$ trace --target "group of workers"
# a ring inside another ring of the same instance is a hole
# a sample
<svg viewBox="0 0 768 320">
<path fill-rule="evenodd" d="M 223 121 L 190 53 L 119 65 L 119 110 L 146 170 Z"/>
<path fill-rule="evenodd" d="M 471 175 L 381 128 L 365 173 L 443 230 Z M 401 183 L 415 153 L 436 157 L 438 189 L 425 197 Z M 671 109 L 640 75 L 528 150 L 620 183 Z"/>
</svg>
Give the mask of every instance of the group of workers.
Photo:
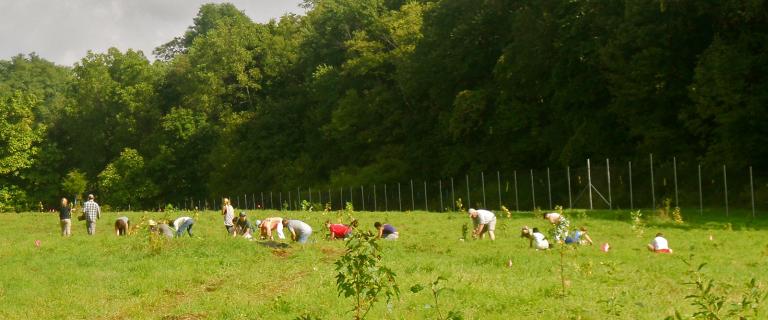
<svg viewBox="0 0 768 320">
<path fill-rule="evenodd" d="M 550 236 L 558 243 L 581 245 L 593 245 L 593 241 L 589 235 L 586 227 L 581 227 L 570 232 L 570 222 L 566 217 L 556 212 L 547 212 L 542 215 L 543 219 L 548 221 L 552 226 L 552 230 Z M 472 237 L 482 239 L 487 232 L 491 240 L 495 240 L 495 232 L 496 218 L 494 213 L 488 210 L 469 208 L 468 213 L 474 224 Z M 537 227 L 531 228 L 524 226 L 521 231 L 521 237 L 529 239 L 529 247 L 539 250 L 545 250 L 550 248 L 554 245 L 547 238 Z M 647 247 L 650 251 L 658 253 L 671 253 L 674 251 L 669 248 L 668 241 L 661 233 L 657 233 L 655 237 Z"/>
</svg>

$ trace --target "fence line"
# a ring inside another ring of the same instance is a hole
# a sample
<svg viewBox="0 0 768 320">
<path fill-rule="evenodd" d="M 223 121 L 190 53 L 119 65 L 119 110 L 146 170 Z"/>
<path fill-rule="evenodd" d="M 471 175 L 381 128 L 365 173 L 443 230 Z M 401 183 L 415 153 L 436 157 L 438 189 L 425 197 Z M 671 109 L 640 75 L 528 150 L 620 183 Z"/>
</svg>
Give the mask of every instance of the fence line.
<svg viewBox="0 0 768 320">
<path fill-rule="evenodd" d="M 586 159 L 586 167 L 549 167 L 537 169 L 528 169 L 531 183 L 518 181 L 517 170 L 511 170 L 511 174 L 496 170 L 496 181 L 486 181 L 484 171 L 464 174 L 466 191 L 456 194 L 454 177 L 444 177 L 433 179 L 423 179 L 423 188 L 416 188 L 413 179 L 406 180 L 410 188 L 410 206 L 403 208 L 401 182 L 362 184 L 358 192 L 354 192 L 354 186 L 315 186 L 315 195 L 312 186 L 297 186 L 295 196 L 291 190 L 260 190 L 227 196 L 239 208 L 247 210 L 265 209 L 280 210 L 300 210 L 308 204 L 315 210 L 321 210 L 328 206 L 332 210 L 344 209 L 347 203 L 360 204 L 359 211 L 372 211 L 381 210 L 381 200 L 385 211 L 394 210 L 456 211 L 460 202 L 465 210 L 470 207 L 482 207 L 494 210 L 514 205 L 515 211 L 532 210 L 543 204 L 549 206 L 545 210 L 561 205 L 571 208 L 605 209 L 638 208 L 656 208 L 669 205 L 693 207 L 698 204 L 699 213 L 703 214 L 705 206 L 709 208 L 722 208 L 729 217 L 732 207 L 751 211 L 751 217 L 756 218 L 758 208 L 768 209 L 768 183 L 763 177 L 765 172 L 747 166 L 736 169 L 725 164 L 715 166 L 681 160 L 675 156 L 668 162 L 659 162 L 649 153 L 646 166 L 641 164 L 639 171 L 630 159 L 625 166 L 611 166 L 611 159 L 605 159 L 605 165 L 595 166 L 591 159 Z M 175 203 L 177 207 L 185 209 L 216 209 L 222 197 L 204 197 L 196 196 L 181 199 Z M 497 193 L 489 198 L 486 192 L 491 191 L 495 184 Z M 397 194 L 390 192 L 393 183 L 397 183 Z M 634 184 L 647 185 L 651 187 L 636 189 Z M 545 170 L 546 177 L 542 174 L 537 175 L 535 170 Z M 398 206 L 390 208 L 391 201 L 396 201 Z M 450 189 L 443 183 L 450 180 Z M 447 199 L 451 201 L 450 205 L 444 204 Z M 282 196 L 287 191 L 287 199 Z"/>
</svg>

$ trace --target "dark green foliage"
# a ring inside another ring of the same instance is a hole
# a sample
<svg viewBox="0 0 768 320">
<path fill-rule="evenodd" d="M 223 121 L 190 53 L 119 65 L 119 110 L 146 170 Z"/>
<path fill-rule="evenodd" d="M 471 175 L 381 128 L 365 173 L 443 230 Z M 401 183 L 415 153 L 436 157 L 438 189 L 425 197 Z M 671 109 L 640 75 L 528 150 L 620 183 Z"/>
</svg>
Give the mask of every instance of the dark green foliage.
<svg viewBox="0 0 768 320">
<path fill-rule="evenodd" d="M 232 4 L 204 4 L 185 33 L 156 49 L 157 62 L 150 62 L 141 51 L 109 49 L 106 53 L 89 53 L 73 67 L 57 66 L 33 54 L 0 61 L 0 100 L 7 101 L 18 94 L 35 102 L 22 104 L 44 138 L 28 152 L 0 148 L 27 162 L 12 175 L 0 167 L 2 187 L 18 205 L 42 202 L 48 207 L 59 201 L 64 173 L 79 169 L 91 183 L 86 190 L 98 191 L 99 175 L 128 148 L 144 160 L 141 172 L 148 181 L 127 184 L 126 194 L 141 194 L 141 200 L 118 200 L 116 193 L 102 198 L 147 207 L 234 194 L 251 194 L 260 190 L 285 191 L 301 187 L 350 186 L 455 176 L 477 171 L 553 167 L 581 163 L 586 158 L 633 159 L 651 152 L 660 160 L 676 156 L 709 165 L 726 164 L 735 169 L 751 165 L 759 176 L 768 170 L 768 59 L 768 12 L 765 1 L 648 1 L 306 0 L 306 16 L 289 15 L 264 23 L 255 23 Z"/>
</svg>

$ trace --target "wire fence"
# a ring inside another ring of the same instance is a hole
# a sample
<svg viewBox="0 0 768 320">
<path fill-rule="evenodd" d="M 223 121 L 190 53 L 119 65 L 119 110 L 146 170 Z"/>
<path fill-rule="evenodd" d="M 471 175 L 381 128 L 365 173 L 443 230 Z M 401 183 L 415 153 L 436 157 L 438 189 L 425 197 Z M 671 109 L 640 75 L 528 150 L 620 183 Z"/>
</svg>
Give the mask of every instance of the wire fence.
<svg viewBox="0 0 768 320">
<path fill-rule="evenodd" d="M 756 175 L 752 167 L 729 167 L 725 165 L 707 165 L 674 157 L 661 162 L 649 155 L 647 159 L 614 162 L 609 159 L 586 159 L 584 166 L 514 170 L 510 172 L 492 171 L 473 172 L 460 176 L 431 179 L 411 179 L 407 181 L 369 184 L 351 186 L 297 187 L 293 190 L 261 191 L 236 195 L 220 195 L 205 199 L 188 198 L 175 206 L 186 210 L 219 208 L 222 198 L 227 197 L 235 207 L 247 210 L 267 209 L 272 210 L 341 210 L 351 204 L 356 211 L 411 211 L 418 210 L 438 212 L 457 211 L 459 206 L 480 208 L 499 209 L 503 206 L 512 211 L 530 211 L 536 209 L 553 209 L 557 204 L 565 208 L 602 209 L 645 209 L 665 206 L 697 209 L 701 213 L 705 209 L 722 209 L 727 216 L 732 209 L 749 210 L 754 218 L 758 208 L 768 209 L 768 178 L 763 174 Z"/>
</svg>

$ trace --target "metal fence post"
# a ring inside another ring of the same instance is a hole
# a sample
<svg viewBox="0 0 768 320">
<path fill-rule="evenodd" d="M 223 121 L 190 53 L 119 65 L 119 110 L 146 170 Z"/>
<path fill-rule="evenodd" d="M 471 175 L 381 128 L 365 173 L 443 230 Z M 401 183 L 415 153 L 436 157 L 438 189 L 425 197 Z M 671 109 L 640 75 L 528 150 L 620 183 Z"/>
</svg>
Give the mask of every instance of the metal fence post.
<svg viewBox="0 0 768 320">
<path fill-rule="evenodd" d="M 266 209 L 266 205 L 264 199 L 264 194 L 263 192 L 264 191 L 260 192 L 261 198 L 261 203 L 262 209 Z"/>
<path fill-rule="evenodd" d="M 280 211 L 283 211 L 283 204 L 282 195 L 282 191 L 279 191 L 278 194 L 279 206 L 278 210 Z"/>
<path fill-rule="evenodd" d="M 385 211 L 388 211 L 388 203 L 387 188 L 387 184 L 385 184 L 384 187 L 384 195 L 385 207 Z"/>
<path fill-rule="evenodd" d="M 612 201 L 611 184 L 610 165 L 609 160 L 610 159 L 606 158 L 606 163 L 608 190 L 608 200 L 609 210 L 613 209 L 612 208 Z"/>
<path fill-rule="evenodd" d="M 241 208 L 240 203 L 240 199 L 239 194 L 236 199 L 237 199 L 237 208 Z M 185 208 L 186 206 L 186 198 L 185 200 Z"/>
<path fill-rule="evenodd" d="M 248 210 L 248 207 L 247 194 L 244 195 L 245 209 Z"/>
<path fill-rule="evenodd" d="M 451 200 L 452 208 L 455 213 L 456 210 L 455 194 L 454 183 L 454 179 L 455 178 L 451 177 Z"/>
<path fill-rule="evenodd" d="M 354 197 L 353 188 L 351 185 L 349 188 L 349 199 L 350 201 L 353 205 L 354 207 Z"/>
<path fill-rule="evenodd" d="M 728 197 L 727 178 L 726 169 L 726 165 L 723 165 L 724 188 L 725 201 L 726 217 L 729 217 L 729 210 Z"/>
<path fill-rule="evenodd" d="M 515 201 L 516 211 L 520 212 L 519 208 L 518 189 L 518 184 L 517 179 L 516 170 L 513 171 L 514 181 L 514 187 Z"/>
<path fill-rule="evenodd" d="M 291 191 L 289 189 L 288 194 L 288 210 L 291 210 L 293 207 L 293 203 L 291 195 Z"/>
<path fill-rule="evenodd" d="M 345 208 L 345 206 L 343 198 L 343 187 L 341 187 L 339 188 L 340 192 L 339 194 L 340 204 L 339 203 L 340 207 L 339 211 L 340 210 L 344 210 Z"/>
<path fill-rule="evenodd" d="M 657 208 L 656 207 L 655 196 L 655 186 L 653 168 L 653 158 L 652 154 L 649 154 L 650 173 L 651 183 L 652 204 L 653 209 Z"/>
<path fill-rule="evenodd" d="M 401 190 L 401 185 L 399 181 L 398 183 L 398 199 L 399 211 L 402 211 L 402 207 Z"/>
<path fill-rule="evenodd" d="M 412 204 L 411 210 L 414 211 L 415 211 L 415 201 L 414 194 L 413 181 L 411 178 L 410 183 L 410 189 Z"/>
<path fill-rule="evenodd" d="M 428 182 L 424 181 L 424 195 L 425 211 L 429 211 L 428 206 L 427 187 L 427 183 Z"/>
<path fill-rule="evenodd" d="M 633 210 L 634 210 L 633 201 L 633 192 L 632 173 L 632 168 L 631 161 L 628 162 L 629 173 L 628 178 L 629 176 L 629 183 L 630 203 L 630 209 Z"/>
<path fill-rule="evenodd" d="M 253 209 L 256 210 L 257 208 L 255 193 L 252 193 L 252 199 Z"/>
<path fill-rule="evenodd" d="M 593 210 L 592 188 L 591 177 L 591 171 L 590 160 L 588 157 L 587 161 L 588 181 L 588 187 L 587 185 L 589 196 L 589 200 L 590 210 Z"/>
<path fill-rule="evenodd" d="M 468 174 L 466 175 L 465 176 L 466 181 L 467 197 L 467 206 L 468 208 L 472 208 L 473 206 L 471 203 L 471 197 L 469 183 L 469 178 Z"/>
<path fill-rule="evenodd" d="M 567 166 L 567 185 L 568 193 L 569 209 L 573 209 L 572 200 L 571 182 L 570 173 L 570 166 Z"/>
<path fill-rule="evenodd" d="M 675 192 L 675 207 L 679 207 L 678 187 L 677 175 L 676 158 L 677 157 L 673 157 L 673 177 Z"/>
<path fill-rule="evenodd" d="M 365 211 L 365 200 L 364 189 L 363 185 L 360 186 L 361 194 L 361 199 L 362 207 L 362 211 Z"/>
<path fill-rule="evenodd" d="M 503 210 L 500 208 L 503 206 L 502 201 L 501 191 L 500 184 L 500 173 L 501 172 L 497 171 L 497 184 L 498 196 L 499 206 L 499 210 Z"/>
<path fill-rule="evenodd" d="M 373 194 L 374 206 L 373 211 L 377 211 L 377 199 L 376 188 L 376 184 L 373 184 Z"/>
<path fill-rule="evenodd" d="M 531 184 L 531 190 L 533 206 L 532 211 L 535 211 L 536 207 L 535 190 L 534 182 L 534 178 L 533 169 L 530 170 Z"/>
<path fill-rule="evenodd" d="M 485 185 L 484 176 L 484 172 L 481 171 L 481 180 L 482 188 L 483 204 L 483 208 L 487 208 L 486 200 Z"/>
<path fill-rule="evenodd" d="M 275 208 L 273 202 L 273 193 L 274 192 L 270 191 L 270 206 L 273 210 Z"/>
<path fill-rule="evenodd" d="M 547 167 L 547 178 L 548 196 L 548 200 L 549 208 L 551 209 L 553 208 L 552 201 L 551 187 L 550 174 L 550 169 L 551 168 Z"/>
<path fill-rule="evenodd" d="M 444 208 L 443 198 L 442 187 L 442 181 L 440 178 L 439 183 L 439 193 L 440 207 L 438 211 L 439 212 L 443 212 Z"/>
<path fill-rule="evenodd" d="M 750 187 L 751 202 L 752 214 L 752 216 L 753 220 L 755 217 L 755 203 L 754 196 L 753 177 L 753 171 L 752 166 L 749 166 Z"/>
<path fill-rule="evenodd" d="M 312 196 L 311 187 L 308 187 L 308 197 L 310 205 L 311 207 L 312 201 Z"/>
</svg>

